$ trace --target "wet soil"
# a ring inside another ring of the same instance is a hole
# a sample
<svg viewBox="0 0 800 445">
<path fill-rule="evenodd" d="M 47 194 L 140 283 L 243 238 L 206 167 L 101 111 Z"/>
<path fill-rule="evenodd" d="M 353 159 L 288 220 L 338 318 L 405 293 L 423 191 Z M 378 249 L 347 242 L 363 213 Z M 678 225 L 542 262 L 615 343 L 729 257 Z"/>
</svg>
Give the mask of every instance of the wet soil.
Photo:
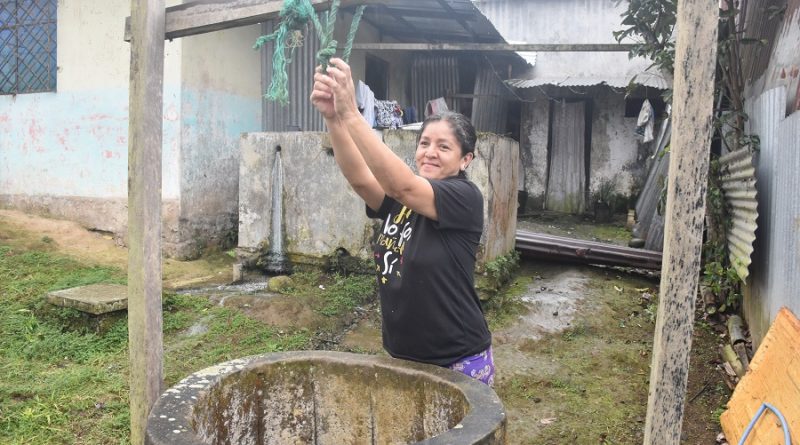
<svg viewBox="0 0 800 445">
<path fill-rule="evenodd" d="M 505 404 L 508 417 L 508 444 L 642 444 L 646 414 L 649 372 L 655 316 L 658 281 L 622 271 L 587 266 L 525 262 L 518 273 L 501 314 L 490 311 L 488 315 L 493 332 L 493 347 L 497 369 L 495 389 Z M 719 430 L 718 416 L 730 393 L 716 368 L 716 349 L 719 337 L 709 324 L 700 323 L 696 326 L 682 436 L 684 444 L 715 444 Z M 366 317 L 344 335 L 340 347 L 370 354 L 379 347 L 380 329 L 375 317 Z"/>
<path fill-rule="evenodd" d="M 107 234 L 87 230 L 75 222 L 41 217 L 11 210 L 0 209 L 0 223 L 3 233 L 12 238 L 21 247 L 57 250 L 87 264 L 117 267 L 123 270 L 127 268 L 128 251 L 111 236 Z M 163 259 L 162 270 L 163 285 L 165 289 L 176 289 L 215 283 L 219 284 L 231 282 L 232 276 L 233 258 L 221 252 L 216 252 L 193 261 L 179 261 L 167 258 Z"/>
<path fill-rule="evenodd" d="M 498 370 L 495 389 L 505 404 L 508 420 L 508 444 L 642 444 L 646 407 L 658 281 L 612 269 L 525 261 L 499 307 L 487 311 L 494 338 L 493 346 Z M 229 281 L 232 261 L 222 254 L 192 262 L 164 261 L 165 288 L 194 288 L 188 292 L 204 294 L 217 304 L 235 309 L 278 327 L 307 328 L 319 336 L 318 348 L 384 355 L 380 342 L 380 311 L 374 302 L 334 319 L 320 315 L 314 300 L 268 292 L 264 280 L 239 287 L 224 286 Z M 700 321 L 695 326 L 683 428 L 683 444 L 714 444 L 719 429 L 718 415 L 731 394 L 717 369 L 717 345 L 720 339 L 713 325 Z M 0 209 L 1 232 L 38 248 L 44 247 L 64 252 L 88 263 L 126 267 L 127 251 L 102 234 L 90 232 L 71 222 L 52 220 Z M 577 233 L 595 240 L 610 239 L 622 232 L 617 225 L 604 232 L 580 229 L 580 224 L 561 226 L 540 221 L 521 221 L 520 228 L 553 225 L 555 234 L 570 235 Z M 204 329 L 201 322 L 191 328 L 199 333 Z"/>
</svg>

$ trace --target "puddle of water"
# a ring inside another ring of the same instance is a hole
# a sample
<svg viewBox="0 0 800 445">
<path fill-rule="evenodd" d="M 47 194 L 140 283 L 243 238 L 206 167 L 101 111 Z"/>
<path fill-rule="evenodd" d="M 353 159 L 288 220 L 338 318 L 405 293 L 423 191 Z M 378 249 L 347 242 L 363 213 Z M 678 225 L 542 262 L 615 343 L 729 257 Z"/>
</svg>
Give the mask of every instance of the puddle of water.
<svg viewBox="0 0 800 445">
<path fill-rule="evenodd" d="M 230 297 L 242 296 L 261 297 L 270 297 L 276 294 L 267 290 L 268 284 L 268 276 L 262 279 L 241 283 L 180 290 L 177 294 L 208 297 L 210 301 L 214 302 L 220 306 L 224 306 L 226 300 Z"/>
<path fill-rule="evenodd" d="M 589 280 L 586 276 L 570 269 L 566 271 L 556 273 L 550 277 L 535 280 L 520 299 L 528 308 L 528 312 L 520 316 L 517 322 L 511 326 L 496 333 L 495 337 L 499 343 L 519 343 L 525 341 L 540 339 L 544 334 L 562 332 L 570 327 L 575 314 L 577 305 L 584 297 L 585 285 Z"/>
<path fill-rule="evenodd" d="M 191 337 L 201 335 L 207 333 L 209 328 L 207 324 L 211 317 L 204 317 L 196 322 L 196 323 L 187 329 L 185 335 Z"/>
</svg>

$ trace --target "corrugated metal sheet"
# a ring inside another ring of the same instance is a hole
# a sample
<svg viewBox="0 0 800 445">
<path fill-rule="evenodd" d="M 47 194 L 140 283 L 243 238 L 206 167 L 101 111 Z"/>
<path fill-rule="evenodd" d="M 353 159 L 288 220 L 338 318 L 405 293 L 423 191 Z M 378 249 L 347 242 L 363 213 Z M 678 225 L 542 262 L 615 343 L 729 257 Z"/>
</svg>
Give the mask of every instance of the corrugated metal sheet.
<svg viewBox="0 0 800 445">
<path fill-rule="evenodd" d="M 744 25 L 744 37 L 765 41 L 765 45 L 754 44 L 742 45 L 741 51 L 742 71 L 745 77 L 745 82 L 751 82 L 759 78 L 767 68 L 777 32 L 781 19 L 779 14 L 773 14 L 771 8 L 778 8 L 786 4 L 786 0 L 768 0 L 760 1 L 751 1 L 746 13 Z"/>
<path fill-rule="evenodd" d="M 292 61 L 287 67 L 289 99 L 289 104 L 285 106 L 273 101 L 263 99 L 263 119 L 264 131 L 271 132 L 296 131 L 324 131 L 323 119 L 310 102 L 309 98 L 313 87 L 312 81 L 316 62 L 315 54 L 319 49 L 319 41 L 313 32 L 304 31 L 304 34 L 312 37 L 305 39 L 303 46 L 296 49 Z M 272 62 L 274 44 L 268 43 L 262 51 L 262 92 L 267 91 L 273 71 Z M 262 32 L 267 35 L 273 32 L 275 25 L 275 21 L 267 21 L 262 26 Z"/>
<path fill-rule="evenodd" d="M 719 159 L 722 169 L 722 185 L 725 198 L 732 212 L 733 224 L 729 227 L 727 236 L 730 262 L 741 279 L 745 280 L 749 274 L 749 269 L 757 225 L 756 221 L 758 216 L 755 171 L 753 164 L 753 156 L 748 150 L 744 149 L 723 156 Z"/>
<path fill-rule="evenodd" d="M 657 213 L 657 208 L 668 173 L 669 161 L 669 153 L 659 155 L 670 141 L 671 133 L 671 122 L 669 118 L 662 122 L 657 141 L 656 140 L 653 160 L 644 186 L 638 197 L 635 208 L 636 212 L 638 236 L 646 240 L 645 249 L 661 251 L 663 247 L 663 234 L 664 224 L 663 217 Z"/>
<path fill-rule="evenodd" d="M 498 75 L 490 65 L 487 63 L 480 68 L 476 79 L 474 91 L 475 97 L 472 102 L 472 110 L 471 119 L 475 127 L 479 131 L 501 134 L 505 133 L 507 120 L 507 98 L 509 94 L 507 87 L 503 85 L 501 80 Z"/>
<path fill-rule="evenodd" d="M 755 100 L 746 103 L 746 111 L 749 117 L 747 131 L 760 136 L 761 146 L 755 158 L 756 174 L 759 186 L 758 202 L 759 216 L 750 275 L 751 298 L 745 300 L 745 310 L 756 344 L 762 338 L 780 307 L 787 306 L 796 312 L 800 311 L 800 301 L 797 296 L 800 283 L 800 183 L 800 111 L 784 119 L 786 107 L 786 87 L 780 87 L 765 92 Z"/>
<path fill-rule="evenodd" d="M 438 42 L 507 43 L 492 22 L 469 0 L 386 0 L 372 5 L 365 10 L 364 21 L 378 30 L 382 36 L 406 43 L 427 42 Z M 530 64 L 530 54 L 510 51 L 492 53 L 492 57 L 499 57 L 512 60 L 516 64 Z"/>
<path fill-rule="evenodd" d="M 438 56 L 418 55 L 412 63 L 411 78 L 411 92 L 412 104 L 418 111 L 418 117 L 423 118 L 426 104 L 430 100 L 459 92 L 458 60 L 453 56 Z M 458 106 L 451 101 L 447 104 L 449 108 L 459 111 Z"/>
<path fill-rule="evenodd" d="M 554 77 L 536 76 L 530 79 L 511 79 L 506 82 L 515 88 L 531 88 L 543 85 L 568 86 L 591 86 L 604 84 L 617 88 L 626 88 L 635 77 L 635 83 L 642 85 L 659 89 L 666 89 L 671 88 L 671 83 L 660 74 L 651 72 L 634 72 L 629 74 L 618 76 L 610 76 L 606 74 L 599 73 L 595 76 L 574 76 L 566 75 L 555 78 Z"/>
</svg>

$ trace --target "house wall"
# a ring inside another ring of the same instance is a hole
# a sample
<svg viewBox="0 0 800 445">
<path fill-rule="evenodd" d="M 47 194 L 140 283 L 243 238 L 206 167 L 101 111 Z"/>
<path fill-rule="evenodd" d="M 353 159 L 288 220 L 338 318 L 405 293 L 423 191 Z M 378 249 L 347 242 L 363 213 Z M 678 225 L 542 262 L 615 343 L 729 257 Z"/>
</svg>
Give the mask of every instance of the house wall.
<svg viewBox="0 0 800 445">
<path fill-rule="evenodd" d="M 124 20 L 130 13 L 130 1 L 111 0 L 102 2 L 59 2 L 57 12 L 57 92 L 0 96 L 0 205 L 76 220 L 88 227 L 120 234 L 124 232 L 127 218 L 128 89 L 130 58 L 129 44 L 123 41 Z M 180 41 L 166 45 L 164 89 L 164 139 L 163 186 L 165 225 L 174 227 L 177 220 L 179 123 L 180 93 Z"/>
<path fill-rule="evenodd" d="M 123 38 L 125 16 L 130 16 L 130 1 L 117 0 L 101 2 L 58 2 L 57 67 L 57 92 L 0 97 L 0 205 L 77 221 L 89 228 L 111 232 L 123 243 L 127 228 L 128 121 L 130 46 Z M 165 42 L 162 168 L 163 228 L 164 253 L 181 258 L 196 257 L 206 245 L 232 243 L 237 232 L 238 142 L 241 133 L 261 130 L 260 55 L 250 48 L 258 35 L 257 25 L 173 40 Z"/>
<path fill-rule="evenodd" d="M 592 112 L 589 169 L 589 192 L 595 191 L 603 180 L 614 180 L 616 193 L 628 196 L 642 183 L 646 174 L 647 152 L 651 144 L 642 144 L 635 134 L 636 118 L 626 118 L 624 93 L 606 87 L 599 86 L 581 90 L 551 87 L 526 90 L 523 98 L 520 152 L 524 175 L 524 186 L 528 195 L 526 210 L 535 210 L 544 208 L 548 174 L 549 99 L 590 99 Z"/>
<path fill-rule="evenodd" d="M 260 25 L 254 25 L 183 38 L 180 118 L 181 147 L 180 152 L 180 210 L 178 242 L 174 254 L 177 258 L 193 258 L 199 256 L 204 248 L 210 245 L 232 246 L 236 236 L 238 213 L 238 195 L 239 141 L 242 133 L 260 131 L 262 123 L 261 55 L 251 48 L 260 33 Z"/>
<path fill-rule="evenodd" d="M 520 151 L 524 188 L 528 195 L 526 205 L 521 211 L 530 210 L 540 210 L 544 208 L 548 169 L 548 143 L 549 121 L 549 102 L 544 97 L 539 99 L 526 102 L 522 106 Z"/>
<path fill-rule="evenodd" d="M 596 190 L 603 181 L 615 181 L 615 188 L 617 193 L 629 196 L 635 183 L 642 183 L 646 173 L 645 169 L 646 151 L 650 144 L 641 144 L 634 133 L 636 126 L 637 118 L 625 118 L 625 94 L 606 88 L 597 88 L 592 90 L 593 107 L 590 164 L 590 181 L 589 185 L 590 193 Z"/>
</svg>

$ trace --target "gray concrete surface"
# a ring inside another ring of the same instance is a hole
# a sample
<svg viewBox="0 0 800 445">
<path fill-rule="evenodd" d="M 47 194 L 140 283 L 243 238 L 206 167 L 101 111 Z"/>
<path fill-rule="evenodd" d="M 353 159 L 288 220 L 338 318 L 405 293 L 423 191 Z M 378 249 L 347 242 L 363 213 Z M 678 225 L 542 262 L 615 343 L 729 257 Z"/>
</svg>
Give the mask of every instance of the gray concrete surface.
<svg viewBox="0 0 800 445">
<path fill-rule="evenodd" d="M 108 284 L 95 284 L 50 292 L 45 297 L 47 302 L 58 306 L 72 308 L 80 311 L 98 315 L 128 308 L 127 307 L 127 287 L 124 285 Z"/>
<path fill-rule="evenodd" d="M 432 445 L 455 444 L 505 444 L 505 413 L 501 401 L 489 387 L 460 373 L 434 366 L 387 358 L 335 352 L 310 351 L 269 354 L 230 361 L 192 374 L 164 393 L 150 413 L 145 442 L 150 445 L 173 445 L 220 443 L 251 444 L 392 444 L 423 443 Z"/>
</svg>

